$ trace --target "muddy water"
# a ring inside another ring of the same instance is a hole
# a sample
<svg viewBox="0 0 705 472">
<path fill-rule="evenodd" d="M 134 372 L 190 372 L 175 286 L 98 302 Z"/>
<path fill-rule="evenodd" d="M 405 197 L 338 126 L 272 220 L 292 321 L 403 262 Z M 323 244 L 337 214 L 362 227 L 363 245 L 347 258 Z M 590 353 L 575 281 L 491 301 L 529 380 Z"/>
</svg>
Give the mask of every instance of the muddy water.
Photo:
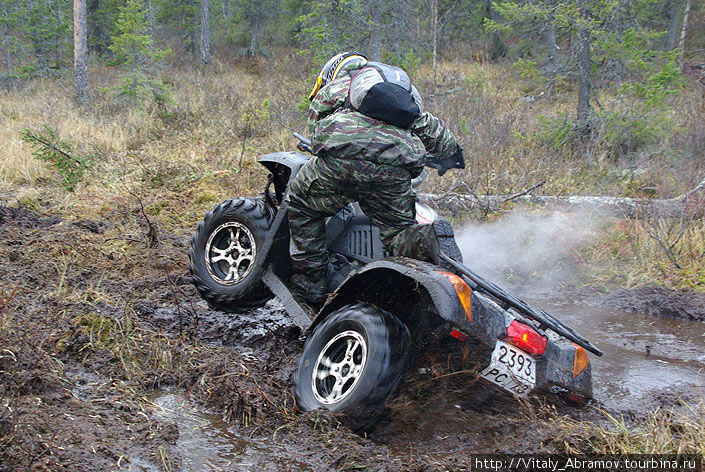
<svg viewBox="0 0 705 472">
<path fill-rule="evenodd" d="M 617 410 L 643 410 L 652 404 L 656 405 L 662 394 L 680 396 L 691 399 L 698 399 L 703 396 L 702 387 L 705 383 L 705 324 L 699 322 L 659 318 L 643 315 L 615 312 L 596 307 L 577 305 L 556 301 L 539 301 L 532 300 L 531 304 L 544 308 L 564 321 L 596 345 L 604 353 L 603 357 L 590 356 L 592 361 L 594 397 L 608 407 Z"/>
<path fill-rule="evenodd" d="M 156 407 L 154 417 L 165 422 L 172 422 L 178 424 L 179 434 L 177 442 L 179 450 L 183 451 L 182 466 L 184 470 L 221 470 L 232 465 L 247 449 L 247 444 L 240 438 L 229 431 L 227 425 L 222 422 L 218 416 L 205 413 L 196 408 L 193 404 L 177 393 L 163 393 L 152 400 Z"/>
<path fill-rule="evenodd" d="M 217 415 L 207 413 L 178 393 L 164 392 L 151 399 L 155 406 L 153 417 L 162 421 L 177 424 L 179 433 L 176 450 L 181 451 L 181 471 L 189 472 L 221 471 L 225 470 L 252 471 L 287 470 L 294 471 L 311 470 L 303 464 L 291 459 L 292 452 L 268 441 L 262 442 L 249 438 L 228 425 Z"/>
</svg>

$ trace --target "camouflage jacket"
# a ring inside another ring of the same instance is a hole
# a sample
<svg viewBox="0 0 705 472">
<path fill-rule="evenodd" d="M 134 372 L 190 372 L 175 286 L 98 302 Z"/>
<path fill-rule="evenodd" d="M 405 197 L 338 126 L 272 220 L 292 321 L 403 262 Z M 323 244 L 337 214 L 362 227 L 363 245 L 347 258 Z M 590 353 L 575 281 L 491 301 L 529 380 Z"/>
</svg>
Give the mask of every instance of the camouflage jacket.
<svg viewBox="0 0 705 472">
<path fill-rule="evenodd" d="M 345 73 L 321 89 L 311 102 L 308 113 L 308 125 L 314 151 L 317 155 L 342 159 L 363 160 L 386 166 L 405 168 L 414 176 L 422 171 L 427 153 L 433 159 L 443 159 L 451 156 L 456 152 L 457 142 L 454 136 L 441 120 L 426 111 L 412 124 L 409 130 L 402 129 L 367 116 L 344 106 L 349 90 L 350 75 Z"/>
</svg>

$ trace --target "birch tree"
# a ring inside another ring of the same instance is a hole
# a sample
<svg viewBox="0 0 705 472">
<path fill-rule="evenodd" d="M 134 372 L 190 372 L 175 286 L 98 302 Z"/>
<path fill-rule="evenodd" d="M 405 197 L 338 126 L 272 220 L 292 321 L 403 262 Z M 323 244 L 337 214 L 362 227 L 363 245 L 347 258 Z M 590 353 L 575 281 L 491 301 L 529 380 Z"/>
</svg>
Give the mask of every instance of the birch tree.
<svg viewBox="0 0 705 472">
<path fill-rule="evenodd" d="M 578 134 L 582 137 L 588 134 L 590 127 L 590 116 L 591 106 L 590 102 L 592 90 L 591 69 L 591 53 L 590 55 L 591 41 L 590 18 L 589 0 L 581 0 L 580 9 L 580 18 L 578 30 L 578 58 L 579 81 L 577 111 Z"/>
<path fill-rule="evenodd" d="M 683 19 L 683 23 L 680 40 L 679 45 L 680 52 L 684 51 L 688 25 L 688 20 L 691 7 L 691 0 L 686 0 L 685 9 Z"/>
</svg>

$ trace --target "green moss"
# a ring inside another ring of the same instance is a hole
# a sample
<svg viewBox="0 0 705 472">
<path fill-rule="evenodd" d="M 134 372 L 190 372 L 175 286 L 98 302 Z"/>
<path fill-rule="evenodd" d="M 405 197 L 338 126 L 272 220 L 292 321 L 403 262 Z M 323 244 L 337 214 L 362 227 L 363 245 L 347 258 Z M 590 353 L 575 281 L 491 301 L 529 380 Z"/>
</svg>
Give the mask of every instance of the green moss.
<svg viewBox="0 0 705 472">
<path fill-rule="evenodd" d="M 76 321 L 76 325 L 85 331 L 92 341 L 92 342 L 97 343 L 97 347 L 109 347 L 115 344 L 112 332 L 116 329 L 117 325 L 116 321 L 110 318 L 107 318 L 95 313 L 90 313 L 79 316 Z"/>
</svg>

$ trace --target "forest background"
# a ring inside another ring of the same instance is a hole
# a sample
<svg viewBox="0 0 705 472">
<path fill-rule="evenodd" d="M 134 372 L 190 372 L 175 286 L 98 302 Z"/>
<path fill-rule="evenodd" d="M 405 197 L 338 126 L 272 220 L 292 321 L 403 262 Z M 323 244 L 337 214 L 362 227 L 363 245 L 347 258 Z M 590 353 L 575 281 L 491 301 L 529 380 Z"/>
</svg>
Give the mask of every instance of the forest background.
<svg viewBox="0 0 705 472">
<path fill-rule="evenodd" d="M 513 196 L 530 190 L 537 195 L 591 195 L 657 199 L 675 198 L 696 187 L 705 175 L 702 155 L 705 150 L 705 22 L 702 3 L 688 0 L 585 0 L 551 1 L 403 0 L 398 2 L 343 0 L 326 2 L 219 0 L 75 0 L 1 0 L 0 133 L 6 149 L 0 167 L 2 199 L 32 209 L 77 218 L 96 214 L 107 219 L 123 207 L 123 220 L 114 230 L 116 238 L 146 233 L 145 225 L 176 233 L 189 232 L 207 209 L 229 197 L 261 192 L 266 172 L 255 163 L 259 154 L 293 148 L 290 132 L 304 130 L 306 95 L 322 63 L 341 50 L 355 50 L 407 70 L 423 95 L 425 107 L 448 122 L 464 146 L 468 162 L 466 170 L 428 179 L 421 192 L 466 198 L 458 217 L 492 218 L 513 205 L 511 197 L 500 207 L 484 196 Z M 699 210 L 667 215 L 648 211 L 602 226 L 599 237 L 572 257 L 591 264 L 583 282 L 602 287 L 629 287 L 654 283 L 705 290 L 705 230 Z"/>
</svg>

